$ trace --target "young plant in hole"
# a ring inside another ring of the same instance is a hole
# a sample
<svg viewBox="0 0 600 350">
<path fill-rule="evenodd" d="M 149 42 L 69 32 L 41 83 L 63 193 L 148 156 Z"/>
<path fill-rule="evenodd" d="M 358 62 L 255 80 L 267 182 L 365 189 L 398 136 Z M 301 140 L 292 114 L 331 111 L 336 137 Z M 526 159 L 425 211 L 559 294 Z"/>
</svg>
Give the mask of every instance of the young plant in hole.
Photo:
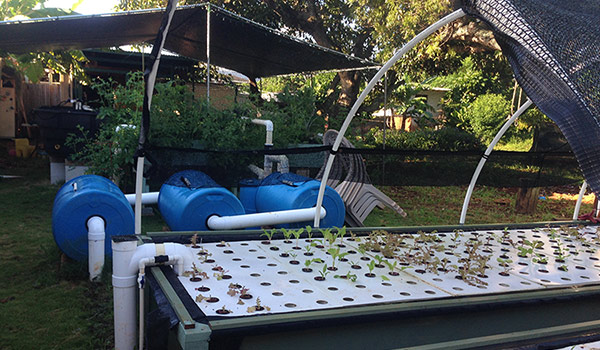
<svg viewBox="0 0 600 350">
<path fill-rule="evenodd" d="M 334 275 L 334 278 L 344 279 L 349 280 L 352 282 L 356 282 L 357 278 L 358 278 L 356 274 L 352 274 L 349 272 L 347 272 L 346 275 Z"/>
<path fill-rule="evenodd" d="M 375 277 L 375 274 L 373 272 L 374 269 L 376 264 L 375 260 L 371 260 L 367 265 L 369 272 L 365 274 L 365 276 L 370 277 Z"/>
<path fill-rule="evenodd" d="M 304 229 L 300 228 L 300 229 L 292 231 L 292 234 L 296 240 L 296 244 L 295 249 L 301 249 L 299 246 L 299 240 L 301 235 L 304 231 Z"/>
<path fill-rule="evenodd" d="M 344 245 L 344 240 L 343 242 L 344 237 L 346 234 L 346 228 L 344 225 L 342 228 L 338 228 L 336 227 L 337 232 L 337 236 L 340 237 L 340 244 Z"/>
<path fill-rule="evenodd" d="M 326 251 L 328 252 L 332 259 L 332 264 L 330 268 L 330 270 L 332 270 L 334 271 L 338 269 L 335 266 L 336 261 L 338 256 L 340 252 L 340 248 L 338 247 L 336 248 L 330 248 Z"/>
<path fill-rule="evenodd" d="M 331 272 L 329 272 L 327 264 L 324 264 L 322 269 L 318 271 L 320 275 L 321 276 L 316 276 L 315 279 L 318 280 L 322 281 L 326 279 L 326 276 Z"/>
<path fill-rule="evenodd" d="M 197 246 L 198 240 L 198 236 L 199 235 L 195 234 L 190 238 L 191 246 L 193 248 L 199 248 L 198 244 Z"/>
<path fill-rule="evenodd" d="M 192 270 L 190 271 L 184 271 L 183 275 L 187 277 L 190 277 L 190 281 L 197 282 L 202 280 L 203 279 L 209 279 L 208 275 L 196 266 L 196 265 L 193 261 L 192 266 Z"/>
<path fill-rule="evenodd" d="M 304 255 L 307 256 L 311 256 L 314 254 L 311 252 L 312 246 L 312 244 L 309 244 L 305 245 L 305 250 Z"/>
<path fill-rule="evenodd" d="M 213 274 L 213 276 L 217 278 L 217 280 L 228 279 L 228 276 L 229 278 L 231 277 L 227 275 L 225 274 L 229 271 L 227 270 L 226 270 L 222 267 L 218 265 L 216 265 L 213 267 L 213 271 L 215 271 Z"/>
<path fill-rule="evenodd" d="M 289 254 L 292 258 L 292 260 L 290 260 L 290 264 L 294 265 L 298 265 L 300 263 L 297 259 L 296 261 L 297 254 L 292 252 L 289 253 Z"/>
<path fill-rule="evenodd" d="M 304 272 L 311 272 L 313 271 L 311 267 L 310 269 L 310 265 L 314 262 L 313 261 L 312 259 L 306 259 L 304 265 L 306 266 L 301 270 Z"/>
<path fill-rule="evenodd" d="M 262 311 L 264 310 L 269 311 L 271 310 L 270 307 L 269 307 L 265 305 L 261 305 L 261 302 L 259 297 L 257 297 L 256 300 L 256 305 L 251 307 L 248 307 L 247 310 L 248 313 L 252 313 L 258 311 Z"/>
<path fill-rule="evenodd" d="M 382 263 L 386 260 L 381 256 L 377 255 L 376 254 L 374 258 L 377 262 L 377 265 L 376 263 L 375 267 L 382 268 L 385 266 Z"/>
<path fill-rule="evenodd" d="M 305 241 L 309 242 L 312 242 L 312 238 L 313 234 L 312 231 L 312 227 L 308 225 L 305 227 L 305 231 L 306 229 L 308 239 Z"/>
<path fill-rule="evenodd" d="M 226 309 L 226 305 L 223 305 L 222 308 L 221 308 L 217 310 L 216 311 L 217 314 L 222 314 L 222 315 L 231 313 L 233 311 Z"/>
<path fill-rule="evenodd" d="M 290 239 L 292 234 L 292 231 L 290 230 L 284 229 L 286 228 L 281 228 L 282 233 L 284 237 L 284 243 L 291 243 Z"/>
<path fill-rule="evenodd" d="M 273 229 L 269 231 L 265 230 L 262 231 L 265 233 L 261 234 L 261 238 L 263 236 L 267 237 L 268 241 L 264 241 L 261 243 L 266 244 L 270 244 L 273 237 L 276 231 L 277 230 Z"/>
<path fill-rule="evenodd" d="M 399 275 L 400 274 L 396 271 L 395 270 L 397 265 L 397 261 L 395 261 L 392 263 L 391 264 L 388 260 L 384 260 L 384 262 L 390 271 L 389 270 L 389 274 L 395 276 Z"/>
<path fill-rule="evenodd" d="M 459 229 L 455 229 L 453 232 L 452 241 L 454 246 L 455 246 L 459 243 L 461 236 L 461 235 L 463 231 Z"/>
<path fill-rule="evenodd" d="M 331 248 L 337 239 L 337 233 L 333 234 L 331 231 L 333 230 L 330 228 L 326 228 L 328 229 L 320 229 L 321 232 L 323 237 L 328 244 L 328 247 Z"/>
<path fill-rule="evenodd" d="M 513 261 L 510 259 L 497 258 L 497 261 L 502 268 L 503 266 L 503 271 L 499 273 L 501 275 L 507 277 L 505 276 L 509 276 L 509 271 L 512 270 L 512 265 L 510 265 Z"/>
</svg>

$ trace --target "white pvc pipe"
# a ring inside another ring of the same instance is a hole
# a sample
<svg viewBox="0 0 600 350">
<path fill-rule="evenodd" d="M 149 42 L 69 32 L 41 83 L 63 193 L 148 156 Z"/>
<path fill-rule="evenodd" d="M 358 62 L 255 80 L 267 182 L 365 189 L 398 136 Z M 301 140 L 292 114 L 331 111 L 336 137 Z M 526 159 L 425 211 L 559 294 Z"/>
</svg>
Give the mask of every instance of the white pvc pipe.
<svg viewBox="0 0 600 350">
<path fill-rule="evenodd" d="M 493 149 L 500 139 L 505 133 L 508 129 L 516 120 L 520 115 L 532 105 L 532 102 L 529 98 L 504 124 L 498 132 L 484 153 L 473 175 L 465 196 L 460 217 L 459 224 L 462 225 L 465 223 L 468 206 L 476 183 L 482 169 Z"/>
<path fill-rule="evenodd" d="M 316 208 L 305 208 L 303 209 L 297 209 L 281 211 L 258 213 L 233 216 L 229 216 L 221 217 L 214 215 L 208 218 L 207 223 L 208 228 L 212 230 L 226 230 L 250 227 L 257 227 L 271 225 L 309 221 L 315 218 Z M 326 216 L 326 212 L 325 208 L 321 208 L 320 213 L 321 218 Z"/>
<path fill-rule="evenodd" d="M 258 125 L 264 125 L 266 128 L 266 135 L 265 146 L 273 146 L 273 133 L 274 129 L 273 122 L 270 120 L 258 119 L 251 119 L 251 122 Z"/>
<path fill-rule="evenodd" d="M 141 196 L 141 204 L 144 205 L 153 204 L 157 204 L 158 202 L 159 192 L 148 192 L 146 193 L 142 193 Z M 135 193 L 133 194 L 126 194 L 125 197 L 131 205 L 135 205 L 136 199 L 136 195 Z"/>
<path fill-rule="evenodd" d="M 90 281 L 95 281 L 98 279 L 102 272 L 105 260 L 105 222 L 100 216 L 93 216 L 87 220 L 88 238 L 88 268 Z"/>
<path fill-rule="evenodd" d="M 136 174 L 135 202 L 134 212 L 135 216 L 135 222 L 134 220 L 135 228 L 135 234 L 141 234 L 141 225 L 142 203 L 142 197 L 143 175 L 144 161 L 144 157 L 138 157 L 137 161 Z"/>
<path fill-rule="evenodd" d="M 573 220 L 578 220 L 579 215 L 582 202 L 585 193 L 587 188 L 587 182 L 584 180 L 581 186 L 577 201 L 574 210 L 573 216 Z"/>
<path fill-rule="evenodd" d="M 317 200 L 316 208 L 321 208 L 325 189 L 334 159 L 337 152 L 350 123 L 367 96 L 376 84 L 391 67 L 406 53 L 419 43 L 439 29 L 455 20 L 465 16 L 463 9 L 458 9 L 430 26 L 417 35 L 396 52 L 392 58 L 378 71 L 365 88 L 349 112 L 344 122 L 332 147 L 332 152 L 329 157 L 322 178 Z M 314 222 L 314 227 L 319 227 L 320 221 L 319 217 L 315 215 Z"/>
<path fill-rule="evenodd" d="M 184 245 L 173 243 L 137 245 L 137 240 L 133 235 L 128 238 L 118 237 L 118 241 L 113 238 L 112 246 L 113 252 L 113 273 L 112 280 L 113 286 L 114 310 L 115 348 L 119 350 L 123 349 L 132 350 L 136 344 L 136 332 L 137 328 L 136 311 L 136 287 L 138 287 L 137 277 L 141 261 L 155 262 L 155 256 L 168 256 L 166 264 L 175 263 L 175 273 L 181 275 L 185 269 L 191 266 L 194 256 L 190 248 Z"/>
<path fill-rule="evenodd" d="M 128 271 L 130 262 L 136 250 L 137 244 L 137 240 L 133 239 L 128 241 L 116 242 L 113 240 L 112 244 L 113 254 L 113 273 L 112 278 L 114 306 L 114 338 L 116 350 L 130 350 L 134 348 L 136 344 L 136 314 L 135 310 L 136 302 L 136 274 L 132 274 Z"/>
<path fill-rule="evenodd" d="M 138 263 L 139 271 L 138 279 L 139 293 L 139 319 L 138 326 L 139 324 L 138 337 L 138 346 L 139 350 L 144 350 L 144 297 L 145 275 L 145 269 L 147 266 L 151 266 L 159 264 L 169 265 L 184 266 L 184 260 L 182 256 L 178 255 L 174 255 L 172 256 L 168 256 L 168 260 L 160 262 L 156 258 L 144 258 L 140 259 Z"/>
</svg>

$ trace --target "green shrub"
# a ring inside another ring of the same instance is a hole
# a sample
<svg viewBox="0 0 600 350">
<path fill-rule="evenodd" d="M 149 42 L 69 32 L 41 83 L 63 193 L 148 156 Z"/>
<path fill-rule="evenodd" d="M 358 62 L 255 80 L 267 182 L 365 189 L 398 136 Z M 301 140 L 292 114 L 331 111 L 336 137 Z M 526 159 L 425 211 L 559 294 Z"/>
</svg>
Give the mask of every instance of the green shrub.
<svg viewBox="0 0 600 350">
<path fill-rule="evenodd" d="M 482 142 L 487 143 L 491 142 L 494 137 L 502 126 L 510 113 L 510 102 L 505 99 L 502 95 L 496 94 L 485 94 L 476 98 L 474 102 L 469 106 L 464 106 L 460 113 L 462 118 L 472 131 Z"/>
<path fill-rule="evenodd" d="M 156 82 L 152 105 L 149 134 L 149 144 L 153 146 L 185 148 L 196 148 L 211 150 L 262 149 L 265 141 L 265 128 L 251 123 L 250 119 L 254 118 L 271 119 L 274 124 L 274 140 L 277 147 L 285 147 L 291 143 L 307 142 L 323 124 L 315 114 L 314 95 L 310 89 L 300 90 L 293 94 L 287 90 L 279 96 L 279 102 L 265 102 L 260 110 L 251 104 L 236 104 L 232 107 L 224 110 L 214 108 L 204 100 L 195 100 L 189 87 L 177 81 Z M 98 135 L 86 135 L 80 139 L 71 139 L 67 142 L 78 151 L 72 158 L 76 161 L 89 165 L 91 172 L 102 176 L 124 180 L 123 186 L 127 186 L 134 160 L 133 156 L 137 146 L 139 136 L 138 129 L 141 120 L 144 82 L 142 73 L 132 73 L 124 86 L 110 80 L 99 80 L 92 85 L 100 97 L 100 105 L 98 117 L 104 121 Z M 247 159 L 234 154 L 207 153 L 205 160 L 211 166 L 225 168 L 233 166 L 245 167 Z"/>
<path fill-rule="evenodd" d="M 477 138 L 471 134 L 456 128 L 446 127 L 438 130 L 421 129 L 410 132 L 398 130 L 390 130 L 386 131 L 386 148 L 410 150 L 424 150 L 457 151 L 481 150 L 482 146 Z M 383 130 L 376 128 L 372 128 L 365 138 L 365 145 L 380 148 L 383 146 Z"/>
</svg>

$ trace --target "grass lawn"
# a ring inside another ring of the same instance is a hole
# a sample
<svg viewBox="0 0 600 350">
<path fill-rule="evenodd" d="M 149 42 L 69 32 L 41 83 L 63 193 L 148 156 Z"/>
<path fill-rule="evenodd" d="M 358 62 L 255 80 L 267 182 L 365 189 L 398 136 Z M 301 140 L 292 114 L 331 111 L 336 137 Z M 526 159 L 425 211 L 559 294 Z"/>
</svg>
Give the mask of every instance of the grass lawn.
<svg viewBox="0 0 600 350">
<path fill-rule="evenodd" d="M 0 301 L 0 349 L 112 349 L 112 298 L 109 271 L 105 271 L 104 283 L 94 284 L 87 281 L 87 265 L 64 258 L 54 243 L 51 225 L 51 214 L 54 197 L 59 187 L 49 184 L 48 160 L 42 159 L 21 160 L 0 156 L 0 175 L 22 175 L 17 179 L 0 179 Z M 393 226 L 457 224 L 465 191 L 465 187 L 391 187 L 382 189 L 399 203 L 409 215 L 404 219 L 389 211 L 376 209 L 366 222 L 367 226 Z M 547 199 L 539 201 L 537 214 L 531 215 L 515 215 L 514 209 L 515 190 L 490 188 L 477 188 L 474 194 L 469 211 L 467 223 L 501 223 L 567 219 L 571 217 L 575 199 L 571 196 L 577 193 L 578 188 L 566 187 L 541 191 Z M 158 215 L 144 220 L 144 231 L 161 231 L 164 225 Z M 586 203 L 582 209 L 582 213 L 591 211 L 591 203 Z"/>
</svg>

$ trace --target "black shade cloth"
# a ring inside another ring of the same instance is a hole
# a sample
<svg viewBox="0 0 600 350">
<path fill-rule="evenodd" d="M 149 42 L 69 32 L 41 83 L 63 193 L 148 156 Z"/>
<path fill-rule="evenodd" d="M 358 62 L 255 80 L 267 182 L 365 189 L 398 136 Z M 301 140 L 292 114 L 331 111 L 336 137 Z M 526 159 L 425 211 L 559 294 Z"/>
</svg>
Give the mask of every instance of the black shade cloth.
<svg viewBox="0 0 600 350">
<path fill-rule="evenodd" d="M 212 64 L 237 71 L 251 77 L 262 77 L 293 73 L 324 70 L 358 68 L 377 65 L 372 62 L 343 54 L 320 46 L 299 40 L 231 13 L 211 4 L 210 9 L 211 17 L 210 60 Z M 165 9 L 157 9 L 88 16 L 67 16 L 54 18 L 19 21 L 0 22 L 0 51 L 15 53 L 69 49 L 100 48 L 147 42 L 151 42 L 155 39 Z M 166 49 L 197 60 L 206 61 L 206 3 L 189 6 L 179 7 L 174 14 L 165 46 Z"/>
<path fill-rule="evenodd" d="M 592 0 L 569 1 L 557 0 L 465 0 L 463 6 L 464 11 L 486 22 L 494 30 L 495 37 L 512 67 L 517 80 L 526 93 L 540 110 L 554 121 L 561 130 L 572 148 L 585 178 L 594 193 L 600 193 L 600 2 Z"/>
</svg>

